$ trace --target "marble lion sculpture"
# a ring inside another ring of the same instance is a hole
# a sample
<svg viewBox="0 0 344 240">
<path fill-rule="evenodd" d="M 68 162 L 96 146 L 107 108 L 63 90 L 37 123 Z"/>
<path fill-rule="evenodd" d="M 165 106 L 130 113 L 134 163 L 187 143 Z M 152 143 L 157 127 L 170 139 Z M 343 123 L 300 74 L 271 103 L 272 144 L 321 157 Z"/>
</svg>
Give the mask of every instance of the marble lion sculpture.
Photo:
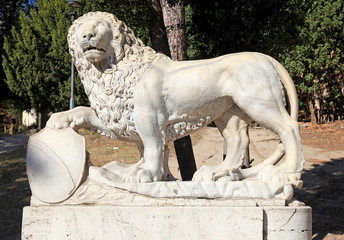
<svg viewBox="0 0 344 240">
<path fill-rule="evenodd" d="M 303 157 L 297 120 L 298 102 L 295 87 L 288 73 L 276 60 L 263 54 L 250 52 L 231 54 L 207 60 L 176 62 L 144 45 L 142 41 L 134 36 L 133 31 L 111 14 L 102 12 L 90 12 L 77 19 L 69 30 L 68 39 L 70 51 L 90 102 L 91 107 L 77 107 L 71 110 L 53 114 L 46 126 L 52 128 L 63 128 L 70 127 L 74 129 L 85 127 L 98 131 L 107 136 L 112 138 L 136 143 L 141 153 L 141 158 L 123 178 L 123 182 L 148 182 L 172 179 L 168 166 L 168 143 L 191 133 L 214 121 L 225 140 L 228 150 L 226 158 L 221 164 L 214 166 L 204 166 L 195 173 L 192 181 L 215 181 L 223 177 L 233 180 L 256 177 L 263 181 L 284 182 L 298 187 L 301 183 L 301 171 L 303 167 Z M 274 153 L 262 163 L 249 169 L 241 169 L 244 157 L 249 141 L 246 131 L 247 123 L 255 121 L 276 133 L 280 137 L 281 142 Z M 283 86 L 286 90 L 291 109 L 290 116 L 286 110 Z M 285 152 L 284 162 L 276 166 Z"/>
</svg>

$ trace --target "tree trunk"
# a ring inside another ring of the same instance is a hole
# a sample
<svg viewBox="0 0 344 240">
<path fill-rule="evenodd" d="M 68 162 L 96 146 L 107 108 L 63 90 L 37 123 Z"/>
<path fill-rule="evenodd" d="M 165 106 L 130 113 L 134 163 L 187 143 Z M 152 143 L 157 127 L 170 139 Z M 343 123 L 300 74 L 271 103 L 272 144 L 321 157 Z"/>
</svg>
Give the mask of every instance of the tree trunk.
<svg viewBox="0 0 344 240">
<path fill-rule="evenodd" d="M 152 17 L 151 21 L 152 23 L 150 27 L 150 32 L 152 47 L 155 51 L 166 55 L 170 57 L 171 57 L 170 51 L 169 47 L 166 33 L 164 23 L 162 11 L 160 3 L 160 0 L 148 0 L 148 3 L 151 8 L 152 12 Z"/>
<path fill-rule="evenodd" d="M 11 122 L 9 131 L 9 135 L 13 135 L 14 131 L 14 126 L 12 122 Z"/>
<path fill-rule="evenodd" d="M 316 96 L 314 102 L 314 113 L 316 120 L 316 121 L 318 124 L 322 123 L 321 109 L 320 98 L 319 96 Z"/>
<path fill-rule="evenodd" d="M 166 30 L 169 48 L 170 48 L 171 56 L 172 60 L 177 61 L 187 60 L 187 50 L 185 40 L 185 14 L 184 1 L 180 0 L 181 1 L 177 1 L 172 5 L 169 0 L 160 0 L 163 15 L 164 23 Z"/>
<path fill-rule="evenodd" d="M 309 107 L 310 111 L 311 123 L 316 123 L 315 111 L 314 107 L 313 100 L 312 97 L 309 101 Z"/>
</svg>

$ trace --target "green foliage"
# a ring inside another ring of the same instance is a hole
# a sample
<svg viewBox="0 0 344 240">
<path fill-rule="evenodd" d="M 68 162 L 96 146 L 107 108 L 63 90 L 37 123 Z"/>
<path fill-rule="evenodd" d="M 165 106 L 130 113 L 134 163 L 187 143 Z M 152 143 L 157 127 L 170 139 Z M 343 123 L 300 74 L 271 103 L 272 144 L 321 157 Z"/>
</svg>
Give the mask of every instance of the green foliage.
<svg viewBox="0 0 344 240">
<path fill-rule="evenodd" d="M 69 8 L 65 0 L 38 0 L 28 14 L 21 12 L 19 19 L 18 26 L 13 27 L 11 37 L 5 38 L 4 48 L 8 57 L 3 57 L 3 67 L 6 74 L 6 82 L 10 90 L 20 98 L 21 102 L 20 109 L 28 109 L 33 107 L 38 111 L 60 111 L 68 109 L 70 96 L 70 67 L 71 58 L 68 51 L 68 47 L 66 38 L 70 22 Z M 77 10 L 80 14 L 90 11 L 106 11 L 114 13 L 122 20 L 132 27 L 138 36 L 149 43 L 149 33 L 148 28 L 149 20 L 149 12 L 145 2 L 136 0 L 126 1 L 114 1 L 106 0 L 90 1 L 82 0 L 80 9 Z M 78 80 L 75 81 L 75 99 L 76 105 L 85 105 L 87 100 L 81 82 Z"/>
<path fill-rule="evenodd" d="M 2 47 L 4 42 L 5 37 L 9 37 L 11 34 L 11 27 L 15 24 L 19 14 L 20 10 L 26 10 L 26 7 L 29 1 L 25 0 L 1 0 L 0 3 L 0 100 L 5 100 L 10 96 L 10 92 L 5 82 L 5 74 L 2 68 L 2 56 L 5 56 L 5 52 Z"/>
<path fill-rule="evenodd" d="M 207 1 L 190 0 L 186 1 L 189 5 L 186 9 L 186 22 L 188 38 L 188 51 L 190 59 L 197 58 L 206 58 L 213 57 L 229 53 L 244 51 L 257 51 L 277 56 L 279 52 L 283 52 L 285 47 L 295 42 L 295 37 L 296 27 L 301 24 L 300 12 L 303 6 L 303 0 L 294 0 L 290 1 L 278 0 L 262 0 L 258 1 L 254 0 L 245 1 L 231 0 L 219 0 Z"/>
<path fill-rule="evenodd" d="M 300 98 L 300 105 L 303 110 L 307 110 L 308 101 L 315 98 L 321 98 L 324 110 L 329 113 L 334 109 L 343 116 L 342 108 L 344 101 L 341 90 L 344 86 L 343 74 L 344 70 L 344 47 L 343 4 L 342 0 L 292 0 L 288 1 L 280 0 L 215 0 L 209 1 L 185 0 L 186 10 L 186 28 L 189 59 L 209 58 L 229 53 L 243 51 L 257 51 L 269 54 L 281 61 L 290 73 L 295 82 Z M 68 109 L 70 94 L 70 56 L 68 52 L 66 37 L 70 22 L 69 10 L 65 0 L 38 0 L 33 8 L 21 13 L 18 23 L 14 24 L 11 34 L 5 39 L 3 59 L 3 66 L 6 73 L 6 81 L 11 91 L 21 98 L 21 108 L 27 109 L 33 107 L 37 110 L 47 110 L 58 111 Z M 81 6 L 78 10 L 79 15 L 89 11 L 106 11 L 114 14 L 128 25 L 146 44 L 150 45 L 149 28 L 152 24 L 151 17 L 151 10 L 148 6 L 147 1 L 137 0 L 80 0 Z M 76 105 L 84 105 L 86 98 L 80 81 L 76 79 Z M 24 0 L 11 0 L 11 2 L 27 2 Z"/>
<path fill-rule="evenodd" d="M 299 31 L 298 37 L 299 41 L 296 45 L 290 48 L 290 51 L 281 56 L 284 64 L 290 73 L 296 83 L 297 88 L 302 101 L 307 102 L 316 98 L 321 100 L 323 114 L 333 115 L 333 109 L 339 114 L 344 104 L 344 98 L 341 90 L 344 86 L 343 74 L 344 70 L 344 24 L 343 26 L 344 16 L 343 1 L 339 0 L 321 0 L 312 2 L 305 18 L 305 24 Z"/>
<path fill-rule="evenodd" d="M 22 108 L 27 109 L 32 107 L 39 111 L 59 111 L 68 109 L 69 98 L 66 97 L 70 91 L 70 64 L 71 58 L 68 52 L 66 37 L 70 22 L 69 10 L 65 0 L 54 1 L 48 0 L 38 0 L 35 8 L 30 9 L 30 16 L 21 11 L 18 26 L 12 29 L 12 37 L 5 39 L 4 48 L 9 58 L 3 58 L 3 65 L 6 75 L 6 82 L 12 92 L 22 99 Z M 76 88 L 77 95 L 75 103 L 80 104 L 84 103 L 85 96 L 80 94 L 84 91 L 79 81 L 77 81 Z"/>
</svg>

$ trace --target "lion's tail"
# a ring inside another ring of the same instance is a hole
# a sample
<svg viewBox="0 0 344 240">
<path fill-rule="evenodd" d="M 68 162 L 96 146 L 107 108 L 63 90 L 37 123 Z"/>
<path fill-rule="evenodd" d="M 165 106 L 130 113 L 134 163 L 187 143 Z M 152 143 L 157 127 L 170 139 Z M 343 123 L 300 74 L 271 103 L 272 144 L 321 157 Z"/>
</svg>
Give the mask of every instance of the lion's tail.
<svg viewBox="0 0 344 240">
<path fill-rule="evenodd" d="M 290 117 L 296 121 L 298 120 L 298 110 L 299 112 L 298 103 L 298 99 L 296 90 L 293 82 L 290 76 L 284 67 L 277 61 L 271 57 L 266 55 L 261 54 L 265 57 L 271 62 L 280 78 L 280 79 L 286 90 L 288 98 L 290 109 Z M 239 170 L 244 178 L 255 177 L 265 166 L 270 165 L 275 165 L 281 160 L 285 153 L 284 148 L 282 143 L 280 142 L 277 147 L 273 154 L 266 159 L 261 163 L 253 167 Z"/>
</svg>

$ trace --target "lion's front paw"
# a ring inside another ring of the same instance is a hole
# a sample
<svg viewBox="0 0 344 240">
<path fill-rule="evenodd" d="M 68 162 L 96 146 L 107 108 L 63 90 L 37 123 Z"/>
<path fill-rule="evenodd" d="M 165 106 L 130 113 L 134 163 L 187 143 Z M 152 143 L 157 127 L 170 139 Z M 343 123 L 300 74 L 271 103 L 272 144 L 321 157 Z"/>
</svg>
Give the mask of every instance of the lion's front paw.
<svg viewBox="0 0 344 240">
<path fill-rule="evenodd" d="M 160 171 L 158 169 L 147 166 L 149 165 L 142 164 L 140 165 L 135 165 L 124 178 L 124 182 L 129 183 L 144 183 L 160 181 L 163 174 L 162 168 Z"/>
<path fill-rule="evenodd" d="M 258 177 L 261 180 L 265 182 L 282 182 L 287 185 L 288 184 L 289 184 L 297 188 L 301 187 L 303 183 L 301 179 L 301 172 L 286 172 L 285 169 L 278 166 L 270 165 L 268 165 L 265 167 L 259 172 Z"/>
<path fill-rule="evenodd" d="M 69 114 L 66 113 L 68 112 L 62 112 L 58 113 L 54 113 L 50 118 L 47 123 L 47 127 L 52 128 L 60 129 L 69 127 L 71 122 L 71 118 L 70 118 Z"/>
<path fill-rule="evenodd" d="M 237 169 L 224 169 L 220 168 L 217 166 L 212 166 L 204 165 L 197 171 L 195 173 L 192 180 L 193 181 L 199 182 L 204 181 L 216 181 L 224 177 L 225 177 L 227 181 L 236 181 L 240 179 L 239 173 L 238 173 Z"/>
<path fill-rule="evenodd" d="M 79 111 L 79 112 L 72 111 L 68 111 L 64 112 L 54 113 L 50 118 L 47 123 L 47 127 L 52 128 L 60 129 L 70 127 L 74 129 L 75 128 L 82 125 L 86 122 L 86 119 L 83 113 Z"/>
</svg>

